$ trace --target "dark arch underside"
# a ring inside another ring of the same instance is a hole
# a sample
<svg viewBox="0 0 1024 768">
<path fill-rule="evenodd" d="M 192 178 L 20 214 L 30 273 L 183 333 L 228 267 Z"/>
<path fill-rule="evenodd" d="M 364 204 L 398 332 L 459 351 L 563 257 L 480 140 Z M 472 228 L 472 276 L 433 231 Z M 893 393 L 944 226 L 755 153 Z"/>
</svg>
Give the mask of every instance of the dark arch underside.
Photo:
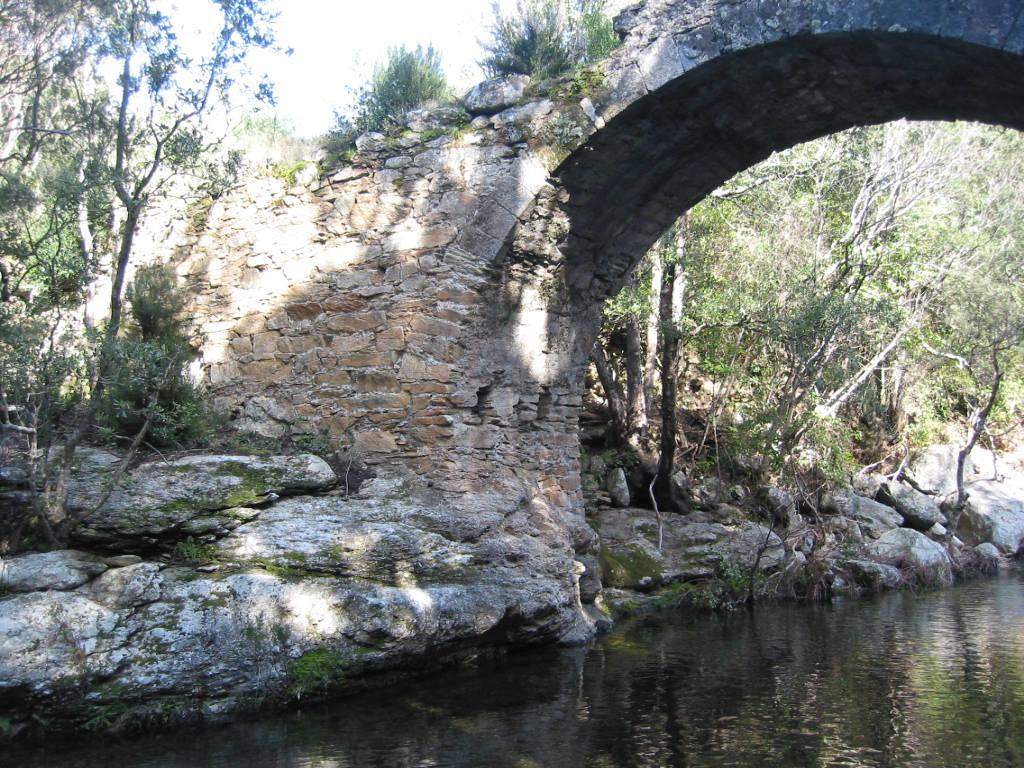
<svg viewBox="0 0 1024 768">
<path fill-rule="evenodd" d="M 1024 57 L 979 45 L 923 35 L 860 32 L 790 37 L 783 41 L 719 56 L 633 103 L 562 164 L 557 174 L 569 195 L 570 234 L 563 251 L 567 259 L 569 286 L 595 299 L 614 293 L 641 257 L 674 220 L 729 178 L 781 149 L 855 126 L 882 123 L 901 118 L 920 120 L 971 120 L 1024 129 Z"/>
</svg>

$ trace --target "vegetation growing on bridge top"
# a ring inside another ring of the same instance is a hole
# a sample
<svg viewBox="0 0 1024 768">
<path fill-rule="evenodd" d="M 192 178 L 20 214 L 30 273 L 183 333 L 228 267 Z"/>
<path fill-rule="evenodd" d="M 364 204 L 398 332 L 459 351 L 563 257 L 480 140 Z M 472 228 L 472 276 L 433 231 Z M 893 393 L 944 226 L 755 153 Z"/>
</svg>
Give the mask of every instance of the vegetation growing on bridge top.
<svg viewBox="0 0 1024 768">
<path fill-rule="evenodd" d="M 618 44 L 618 39 L 605 9 L 605 0 L 519 0 L 513 13 L 505 14 L 496 2 L 493 6 L 494 20 L 490 32 L 490 39 L 483 43 L 485 55 L 480 64 L 489 77 L 520 74 L 542 79 L 553 78 L 606 57 Z"/>
</svg>

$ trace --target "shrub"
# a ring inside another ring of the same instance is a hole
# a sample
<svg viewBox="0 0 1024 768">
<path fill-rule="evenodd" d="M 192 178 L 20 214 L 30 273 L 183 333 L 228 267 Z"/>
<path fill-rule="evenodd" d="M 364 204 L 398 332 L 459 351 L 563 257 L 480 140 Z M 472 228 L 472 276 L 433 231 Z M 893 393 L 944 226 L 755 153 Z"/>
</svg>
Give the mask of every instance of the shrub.
<svg viewBox="0 0 1024 768">
<path fill-rule="evenodd" d="M 519 0 L 514 15 L 506 16 L 494 5 L 495 20 L 490 32 L 492 38 L 483 45 L 486 55 L 480 64 L 489 77 L 519 74 L 542 78 L 556 77 L 586 63 L 596 61 L 608 55 L 618 43 L 612 24 L 604 12 L 604 0 Z"/>
<path fill-rule="evenodd" d="M 174 556 L 181 560 L 191 564 L 202 564 L 211 562 L 216 559 L 216 549 L 212 544 L 208 544 L 195 541 L 190 535 L 186 540 L 176 542 L 173 551 Z"/>
<path fill-rule="evenodd" d="M 358 131 L 381 131 L 399 124 L 409 110 L 431 102 L 443 102 L 451 99 L 451 91 L 442 68 L 440 54 L 431 46 L 425 48 L 418 46 L 414 51 L 403 47 L 390 49 L 387 61 L 376 68 L 369 85 L 360 94 L 354 124 Z"/>
<path fill-rule="evenodd" d="M 131 310 L 126 337 L 117 338 L 112 353 L 114 361 L 97 417 L 100 433 L 109 439 L 130 439 L 148 424 L 148 441 L 157 446 L 170 446 L 205 440 L 212 429 L 212 421 L 205 404 L 205 393 L 192 380 L 187 368 L 196 353 L 184 329 L 185 298 L 170 268 L 165 265 L 141 267 L 125 293 Z"/>
</svg>

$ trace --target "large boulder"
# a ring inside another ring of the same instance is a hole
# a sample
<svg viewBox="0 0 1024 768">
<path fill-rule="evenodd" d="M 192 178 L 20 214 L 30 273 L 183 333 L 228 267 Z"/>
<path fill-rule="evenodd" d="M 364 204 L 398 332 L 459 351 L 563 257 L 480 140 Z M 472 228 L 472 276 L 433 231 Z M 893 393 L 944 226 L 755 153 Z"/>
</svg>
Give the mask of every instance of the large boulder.
<svg viewBox="0 0 1024 768">
<path fill-rule="evenodd" d="M 194 456 L 167 462 L 158 461 L 142 465 L 129 474 L 107 495 L 112 476 L 109 466 L 95 472 L 81 467 L 76 469 L 69 487 L 68 508 L 70 513 L 81 520 L 73 534 L 78 541 L 121 549 L 169 543 L 189 537 L 216 537 L 225 535 L 256 514 L 247 507 L 275 499 L 279 495 L 329 488 L 337 479 L 329 465 L 317 456 L 308 455 L 261 457 L 251 456 Z"/>
<path fill-rule="evenodd" d="M 886 481 L 880 487 L 876 498 L 880 502 L 894 508 L 904 519 L 905 525 L 919 531 L 927 531 L 937 523 L 947 523 L 946 518 L 935 499 L 917 490 L 906 483 L 895 481 Z"/>
<path fill-rule="evenodd" d="M 473 87 L 464 97 L 465 109 L 472 114 L 494 114 L 514 105 L 521 101 L 530 82 L 530 77 L 525 75 L 511 75 L 485 81 Z"/>
<path fill-rule="evenodd" d="M 881 563 L 891 565 L 909 572 L 909 575 L 926 583 L 948 585 L 952 583 L 952 563 L 944 547 L 918 531 L 906 528 L 898 528 L 886 532 L 878 539 L 867 544 L 867 552 L 874 559 Z"/>
<path fill-rule="evenodd" d="M 858 523 L 862 535 L 876 540 L 889 530 L 900 527 L 904 524 L 904 518 L 892 507 L 850 492 L 838 491 L 823 498 L 822 508 L 826 513 L 850 519 Z"/>
<path fill-rule="evenodd" d="M 783 489 L 775 487 L 763 488 L 761 496 L 764 503 L 770 511 L 773 520 L 778 524 L 787 528 L 792 522 L 797 520 L 797 501 L 791 493 Z"/>
<path fill-rule="evenodd" d="M 776 570 L 783 563 L 784 551 L 781 539 L 766 528 L 743 518 L 741 514 L 714 516 L 697 515 L 685 516 L 670 514 L 663 516 L 662 547 L 658 549 L 658 522 L 652 510 L 632 508 L 619 510 L 601 509 L 593 521 L 601 539 L 601 561 L 605 586 L 639 589 L 652 588 L 665 583 L 706 578 L 715 575 L 725 564 L 747 573 L 756 563 L 760 571 Z"/>
<path fill-rule="evenodd" d="M 928 446 L 913 452 L 907 467 L 907 474 L 917 488 L 927 494 L 943 497 L 956 492 L 956 477 L 959 446 L 950 444 Z M 988 473 L 990 477 L 994 458 L 990 451 L 975 447 L 965 463 L 965 481 L 969 483 Z"/>
<path fill-rule="evenodd" d="M 972 483 L 967 502 L 959 520 L 958 533 L 968 544 L 979 544 L 988 542 L 994 545 L 1004 554 L 1015 554 L 1024 543 L 1024 490 L 1010 483 L 989 482 Z"/>
<path fill-rule="evenodd" d="M 862 588 L 873 592 L 898 588 L 903 582 L 903 578 L 899 569 L 891 565 L 865 560 L 854 559 L 846 562 L 846 566 L 855 584 Z"/>
<path fill-rule="evenodd" d="M 613 503 L 619 507 L 628 507 L 630 503 L 630 491 L 624 470 L 620 467 L 616 467 L 609 472 L 606 481 L 606 487 Z"/>
<path fill-rule="evenodd" d="M 418 497 L 401 484 L 377 479 L 363 484 L 357 494 L 284 498 L 210 547 L 215 562 L 201 569 L 119 558 L 125 567 L 109 569 L 73 590 L 0 594 L 0 716 L 16 727 L 30 726 L 33 716 L 64 724 L 100 723 L 103 728 L 126 728 L 156 722 L 184 722 L 204 716 L 218 717 L 251 706 L 253 701 L 280 702 L 360 685 L 359 675 L 373 670 L 415 666 L 418 659 L 462 655 L 475 646 L 580 641 L 591 636 L 599 614 L 580 610 L 580 597 L 595 598 L 599 585 L 591 579 L 585 596 L 576 582 L 597 562 L 574 563 L 576 553 L 589 544 L 582 521 L 565 521 L 563 510 L 530 493 L 511 500 L 507 492 L 478 494 L 468 508 L 441 493 Z M 62 583 L 72 588 L 81 577 Z"/>
</svg>

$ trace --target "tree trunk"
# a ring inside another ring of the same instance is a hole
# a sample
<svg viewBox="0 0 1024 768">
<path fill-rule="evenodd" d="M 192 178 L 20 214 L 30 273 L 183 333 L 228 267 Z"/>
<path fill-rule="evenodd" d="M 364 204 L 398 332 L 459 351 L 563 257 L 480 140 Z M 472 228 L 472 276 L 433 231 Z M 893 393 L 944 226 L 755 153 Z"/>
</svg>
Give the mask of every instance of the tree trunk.
<svg viewBox="0 0 1024 768">
<path fill-rule="evenodd" d="M 957 488 L 957 497 L 955 509 L 950 521 L 952 531 L 956 533 L 960 516 L 969 497 L 965 485 L 965 472 L 966 462 L 971 452 L 981 436 L 985 432 L 988 417 L 997 400 L 1004 373 L 1000 368 L 997 353 L 993 353 L 993 359 L 995 375 L 993 379 L 988 398 L 984 404 L 978 406 L 973 412 L 970 425 L 965 443 L 958 453 L 956 478 Z"/>
<path fill-rule="evenodd" d="M 627 383 L 627 421 L 626 428 L 629 436 L 646 435 L 648 428 L 647 409 L 644 388 L 644 377 L 643 372 L 644 360 L 639 321 L 635 318 L 631 318 L 628 323 L 626 334 L 625 362 Z"/>
<path fill-rule="evenodd" d="M 904 403 L 906 370 L 902 354 L 891 366 L 887 372 L 883 370 L 881 393 L 880 398 L 885 407 L 888 426 L 896 435 L 903 435 L 907 428 L 907 415 Z"/>
<path fill-rule="evenodd" d="M 676 255 L 664 265 L 659 298 L 661 379 L 661 420 L 660 453 L 657 476 L 657 485 L 663 494 L 669 495 L 670 479 L 673 472 L 677 426 L 676 422 L 677 374 L 679 351 L 679 325 L 682 315 L 684 292 L 682 287 L 688 231 L 688 222 L 685 216 L 679 221 L 675 244 Z"/>
<path fill-rule="evenodd" d="M 603 388 L 617 438 L 621 439 L 625 436 L 626 428 L 625 408 L 623 402 L 621 389 L 614 376 L 612 369 L 600 339 L 595 342 L 591 357 L 597 371 L 599 379 Z"/>
<path fill-rule="evenodd" d="M 655 412 L 656 402 L 656 383 L 658 379 L 658 348 L 660 321 L 660 298 L 663 274 L 663 263 L 660 249 L 656 249 L 648 256 L 651 260 L 651 285 L 649 297 L 650 302 L 646 327 L 644 374 L 644 392 L 648 426 L 658 417 Z"/>
<path fill-rule="evenodd" d="M 661 370 L 661 420 L 660 453 L 658 468 L 658 486 L 663 492 L 667 492 L 674 465 L 676 426 L 675 410 L 677 394 L 677 387 L 675 373 L 675 362 L 678 352 L 678 335 L 671 323 L 671 313 L 675 283 L 676 265 L 668 264 L 665 268 L 661 292 L 660 310 L 659 315 L 662 319 L 660 346 Z"/>
</svg>

